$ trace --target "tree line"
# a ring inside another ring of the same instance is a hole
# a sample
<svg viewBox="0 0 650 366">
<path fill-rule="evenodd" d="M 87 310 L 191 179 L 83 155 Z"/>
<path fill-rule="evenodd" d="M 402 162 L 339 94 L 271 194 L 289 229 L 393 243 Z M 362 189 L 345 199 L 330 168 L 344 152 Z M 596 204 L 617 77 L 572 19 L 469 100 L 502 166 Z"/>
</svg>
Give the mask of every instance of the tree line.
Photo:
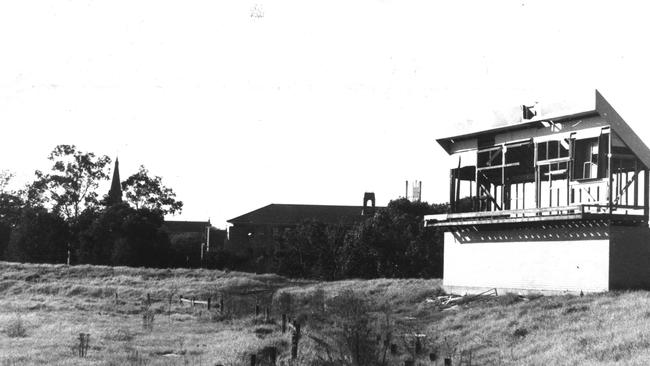
<svg viewBox="0 0 650 366">
<path fill-rule="evenodd" d="M 442 231 L 423 227 L 423 215 L 447 212 L 448 204 L 429 204 L 425 202 L 412 202 L 406 199 L 398 199 L 390 202 L 387 207 L 378 209 L 374 215 L 354 225 L 327 224 L 312 220 L 306 220 L 294 227 L 289 227 L 273 235 L 271 241 L 265 238 L 258 242 L 252 241 L 253 250 L 243 254 L 237 254 L 223 250 L 213 254 L 214 265 L 221 267 L 226 265 L 234 269 L 270 272 L 288 276 L 329 280 L 349 278 L 401 278 L 414 277 L 437 278 L 442 276 L 443 240 Z"/>
<path fill-rule="evenodd" d="M 391 201 L 386 208 L 377 209 L 375 214 L 354 225 L 335 225 L 309 220 L 274 233 L 273 237 L 262 243 L 253 242 L 254 251 L 245 252 L 217 243 L 215 250 L 205 254 L 203 262 L 188 260 L 199 255 L 201 238 L 178 236 L 170 237 L 164 228 L 164 215 L 181 212 L 183 205 L 172 190 L 164 185 L 161 177 L 151 175 L 145 167 L 121 182 L 122 202 L 112 202 L 108 194 L 102 195 L 98 190 L 102 181 L 108 180 L 112 161 L 109 157 L 81 151 L 73 145 L 60 145 L 55 147 L 48 157 L 51 163 L 49 171 L 35 171 L 33 180 L 17 191 L 8 189 L 13 175 L 5 171 L 0 172 L 0 260 L 39 263 L 61 263 L 158 267 L 200 266 L 211 268 L 277 273 L 286 276 L 331 280 L 347 278 L 406 277 L 440 277 L 442 273 L 442 232 L 423 227 L 423 215 L 447 212 L 448 204 L 431 204 L 400 199 Z"/>
<path fill-rule="evenodd" d="M 101 182 L 109 179 L 108 173 L 112 162 L 109 157 L 81 151 L 75 145 L 57 145 L 48 156 L 51 164 L 49 171 L 35 171 L 33 180 L 20 189 L 9 189 L 13 174 L 6 171 L 0 172 L 0 260 L 39 263 L 84 263 L 93 264 L 165 267 L 173 255 L 168 236 L 162 228 L 164 215 L 182 211 L 183 202 L 177 200 L 173 190 L 164 186 L 160 177 L 151 175 L 144 166 L 120 184 L 125 196 L 123 202 L 112 202 L 98 191 Z"/>
</svg>

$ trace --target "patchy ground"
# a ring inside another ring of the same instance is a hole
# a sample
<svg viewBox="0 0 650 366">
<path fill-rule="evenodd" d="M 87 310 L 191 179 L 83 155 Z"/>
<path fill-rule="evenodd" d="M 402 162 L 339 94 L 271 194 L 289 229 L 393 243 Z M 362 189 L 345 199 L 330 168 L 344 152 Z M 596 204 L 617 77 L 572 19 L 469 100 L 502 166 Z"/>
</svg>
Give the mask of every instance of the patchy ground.
<svg viewBox="0 0 650 366">
<path fill-rule="evenodd" d="M 607 293 L 583 296 L 560 296 L 523 299 L 513 295 L 479 299 L 445 311 L 436 297 L 441 294 L 439 280 L 352 280 L 320 283 L 287 279 L 279 276 L 203 270 L 161 270 L 117 267 L 44 265 L 26 265 L 0 262 L 0 365 L 229 365 L 250 364 L 250 354 L 255 354 L 260 364 L 268 364 L 270 348 L 276 350 L 278 364 L 290 364 L 291 332 L 281 333 L 280 314 L 285 313 L 303 326 L 295 365 L 350 364 L 352 360 L 350 333 L 360 329 L 367 341 L 359 348 L 373 353 L 372 358 L 387 365 L 403 365 L 406 359 L 424 365 L 442 364 L 444 358 L 451 357 L 456 365 L 471 358 L 474 365 L 607 365 L 611 364 L 644 365 L 650 363 L 650 294 L 644 291 Z M 79 357 L 79 333 L 91 334 L 86 357 Z M 211 299 L 211 308 L 179 302 L 180 296 L 198 300 Z M 224 313 L 218 308 L 223 299 Z M 264 315 L 268 307 L 269 319 Z"/>
</svg>

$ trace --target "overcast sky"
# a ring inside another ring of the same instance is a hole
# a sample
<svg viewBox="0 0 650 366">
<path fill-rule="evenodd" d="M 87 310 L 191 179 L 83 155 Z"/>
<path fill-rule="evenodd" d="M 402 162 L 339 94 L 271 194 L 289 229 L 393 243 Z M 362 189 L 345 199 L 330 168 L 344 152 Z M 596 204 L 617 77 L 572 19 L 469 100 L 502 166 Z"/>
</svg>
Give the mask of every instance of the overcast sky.
<svg viewBox="0 0 650 366">
<path fill-rule="evenodd" d="M 325 0 L 119 1 L 0 1 L 0 122 L 2 126 L 0 169 L 13 170 L 20 185 L 32 178 L 34 170 L 49 167 L 46 157 L 56 144 L 76 144 L 80 150 L 120 157 L 122 179 L 135 172 L 141 163 L 165 181 L 185 204 L 183 214 L 175 219 L 211 220 L 214 225 L 224 228 L 226 220 L 271 203 L 361 205 L 364 191 L 375 191 L 380 206 L 404 193 L 404 180 L 423 180 L 423 200 L 442 203 L 448 198 L 448 172 L 444 152 L 434 141 L 463 129 L 512 118 L 518 104 L 549 100 L 588 100 L 593 108 L 593 90 L 597 87 L 644 139 L 649 136 L 644 110 L 650 95 L 647 9 L 633 3 L 609 2 L 489 1 L 425 1 Z"/>
</svg>

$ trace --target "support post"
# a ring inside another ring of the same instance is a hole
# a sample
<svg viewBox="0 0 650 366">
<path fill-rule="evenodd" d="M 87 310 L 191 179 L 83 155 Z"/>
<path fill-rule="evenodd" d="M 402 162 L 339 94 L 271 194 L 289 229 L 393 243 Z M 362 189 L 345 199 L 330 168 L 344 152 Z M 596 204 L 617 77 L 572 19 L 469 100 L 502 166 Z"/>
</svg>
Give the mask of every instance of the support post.
<svg viewBox="0 0 650 366">
<path fill-rule="evenodd" d="M 648 220 L 648 215 L 649 211 L 648 202 L 649 202 L 648 198 L 648 194 L 650 190 L 650 188 L 648 185 L 648 169 L 646 168 L 647 169 L 643 169 L 643 218 L 644 216 L 646 223 Z"/>
</svg>

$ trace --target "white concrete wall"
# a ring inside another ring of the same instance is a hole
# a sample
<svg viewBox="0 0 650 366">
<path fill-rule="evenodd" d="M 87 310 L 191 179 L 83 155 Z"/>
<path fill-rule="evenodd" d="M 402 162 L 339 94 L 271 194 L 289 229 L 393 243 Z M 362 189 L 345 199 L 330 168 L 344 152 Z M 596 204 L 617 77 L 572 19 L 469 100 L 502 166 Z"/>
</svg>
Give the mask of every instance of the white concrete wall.
<svg viewBox="0 0 650 366">
<path fill-rule="evenodd" d="M 546 240 L 542 238 L 554 237 L 553 230 L 562 230 L 559 234 L 566 239 L 569 228 L 547 228 L 531 233 L 531 241 L 466 240 L 462 243 L 450 232 L 445 232 L 443 286 L 448 287 L 475 287 L 532 290 L 567 291 L 607 291 L 609 286 L 609 240 L 608 235 L 597 236 L 589 240 Z"/>
</svg>

